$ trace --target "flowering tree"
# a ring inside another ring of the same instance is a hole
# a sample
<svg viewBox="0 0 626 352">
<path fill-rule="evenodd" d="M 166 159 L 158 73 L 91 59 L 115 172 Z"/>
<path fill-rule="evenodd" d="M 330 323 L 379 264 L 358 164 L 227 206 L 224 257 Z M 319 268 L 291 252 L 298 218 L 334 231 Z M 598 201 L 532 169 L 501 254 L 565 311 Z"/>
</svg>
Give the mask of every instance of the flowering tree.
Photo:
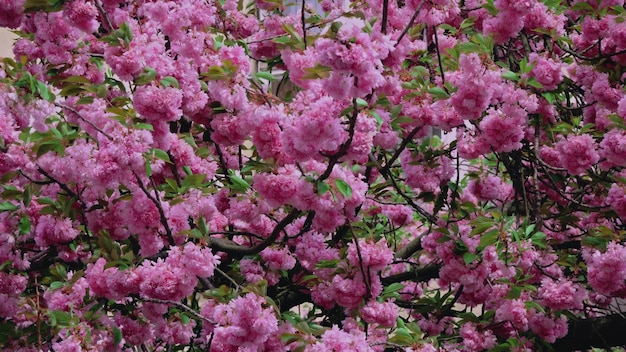
<svg viewBox="0 0 626 352">
<path fill-rule="evenodd" d="M 626 12 L 622 0 L 360 0 L 354 1 L 324 0 L 315 6 L 272 0 L 249 2 L 229 0 L 0 0 L 0 26 L 15 29 L 14 58 L 3 58 L 0 70 L 0 346 L 7 351 L 205 351 L 492 351 L 567 350 L 624 345 L 626 322 L 619 305 L 626 293 L 626 98 L 623 87 L 626 71 Z M 438 138 L 436 131 L 445 131 L 450 138 Z"/>
</svg>

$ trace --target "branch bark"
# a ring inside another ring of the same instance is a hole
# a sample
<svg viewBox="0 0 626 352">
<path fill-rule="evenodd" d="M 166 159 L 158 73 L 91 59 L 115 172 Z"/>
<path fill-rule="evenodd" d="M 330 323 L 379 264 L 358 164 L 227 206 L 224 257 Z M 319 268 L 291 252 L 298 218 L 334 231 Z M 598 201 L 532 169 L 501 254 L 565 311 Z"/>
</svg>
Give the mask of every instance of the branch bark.
<svg viewBox="0 0 626 352">
<path fill-rule="evenodd" d="M 438 278 L 439 274 L 440 266 L 433 264 L 427 266 L 414 269 L 408 271 L 382 278 L 382 284 L 386 286 L 393 283 L 398 282 L 407 281 L 424 282 L 434 278 Z"/>
</svg>

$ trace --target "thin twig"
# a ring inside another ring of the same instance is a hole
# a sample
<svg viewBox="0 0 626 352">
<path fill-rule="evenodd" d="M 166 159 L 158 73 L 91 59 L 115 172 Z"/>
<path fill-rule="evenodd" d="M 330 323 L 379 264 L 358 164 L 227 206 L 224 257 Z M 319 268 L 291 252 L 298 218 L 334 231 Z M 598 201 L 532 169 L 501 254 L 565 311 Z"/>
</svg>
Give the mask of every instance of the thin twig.
<svg viewBox="0 0 626 352">
<path fill-rule="evenodd" d="M 180 302 L 169 300 L 164 300 L 152 298 L 143 298 L 143 301 L 148 302 L 161 304 L 172 305 L 184 310 L 190 314 L 197 319 L 205 321 L 213 325 L 218 325 L 215 322 L 203 316 L 190 307 Z"/>
<path fill-rule="evenodd" d="M 442 81 L 442 86 L 444 90 L 449 94 L 448 90 L 445 85 L 445 75 L 440 52 L 439 47 L 438 36 L 436 27 L 433 27 L 433 33 L 435 40 L 435 46 L 438 62 L 441 77 Z"/>
<path fill-rule="evenodd" d="M 393 47 L 397 47 L 410 28 L 411 28 L 415 20 L 419 14 L 424 3 L 424 0 L 422 0 L 411 18 L 409 22 L 400 35 Z"/>
<path fill-rule="evenodd" d="M 106 12 L 103 7 L 100 0 L 96 0 L 95 3 L 100 15 L 105 21 L 106 29 L 108 33 L 111 33 L 113 29 L 113 25 L 108 17 Z"/>
<path fill-rule="evenodd" d="M 406 147 L 413 139 L 417 133 L 421 130 L 422 126 L 418 126 L 413 129 L 407 136 L 407 137 L 403 139 L 401 144 L 394 154 L 380 170 L 380 173 L 387 173 L 393 164 L 398 158 L 402 152 Z"/>
<path fill-rule="evenodd" d="M 303 38 L 304 48 L 306 51 L 307 45 L 307 34 L 306 23 L 305 10 L 306 0 L 300 0 L 302 1 L 301 10 L 301 23 L 303 34 Z"/>
<path fill-rule="evenodd" d="M 334 167 L 338 162 L 340 158 L 347 154 L 348 150 L 352 143 L 354 135 L 357 117 L 358 117 L 358 106 L 356 98 L 352 98 L 352 105 L 353 111 L 349 121 L 348 134 L 348 139 L 343 143 L 342 143 L 337 152 L 329 156 L 329 162 L 327 167 L 324 173 L 318 177 L 316 181 L 319 182 L 324 180 L 328 178 L 331 174 Z M 355 78 L 355 86 L 358 82 L 358 78 Z"/>
<path fill-rule="evenodd" d="M 381 27 L 381 31 L 383 34 L 387 34 L 388 14 L 388 12 L 389 0 L 383 0 L 382 19 Z"/>
<path fill-rule="evenodd" d="M 175 242 L 166 216 L 156 189 L 155 187 L 155 193 L 156 197 L 151 194 L 145 186 L 140 178 L 134 170 L 132 175 L 134 175 L 138 185 L 143 192 L 153 203 L 157 207 L 158 213 L 159 211 L 160 220 L 165 229 L 168 240 L 170 246 L 174 246 Z"/>
<path fill-rule="evenodd" d="M 218 273 L 234 285 L 237 291 L 241 290 L 241 286 L 231 277 L 223 271 L 220 269 L 216 267 L 215 270 Z"/>
<path fill-rule="evenodd" d="M 348 222 L 348 225 L 353 238 L 354 243 L 357 251 L 357 255 L 359 260 L 359 268 L 363 276 L 363 280 L 365 284 L 366 288 L 366 294 L 365 298 L 366 300 L 370 298 L 372 294 L 371 291 L 371 284 L 370 269 L 371 268 L 367 267 L 367 273 L 363 263 L 363 258 L 361 252 L 360 246 L 358 242 L 358 239 L 355 233 L 351 222 Z M 347 218 L 346 212 L 344 208 L 344 214 Z"/>
<path fill-rule="evenodd" d="M 110 140 L 113 140 L 113 138 L 105 132 L 98 127 L 93 123 L 82 116 L 79 111 L 72 107 L 64 104 L 61 104 L 55 103 L 56 106 L 66 109 L 77 115 L 80 119 L 89 125 L 97 131 L 106 137 Z"/>
</svg>

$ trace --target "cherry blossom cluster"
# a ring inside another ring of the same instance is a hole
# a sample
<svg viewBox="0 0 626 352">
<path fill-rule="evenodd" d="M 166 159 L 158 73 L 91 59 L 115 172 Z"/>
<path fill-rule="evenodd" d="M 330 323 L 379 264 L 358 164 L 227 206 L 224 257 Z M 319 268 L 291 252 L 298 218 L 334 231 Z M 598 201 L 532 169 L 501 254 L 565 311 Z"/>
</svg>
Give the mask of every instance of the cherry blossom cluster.
<svg viewBox="0 0 626 352">
<path fill-rule="evenodd" d="M 406 0 L 308 1 L 117 0 L 0 0 L 0 25 L 16 33 L 12 57 L 0 60 L 0 348 L 7 351 L 424 351 L 517 351 L 586 349 L 608 343 L 602 333 L 625 328 L 618 302 L 626 297 L 626 71 L 626 13 L 623 0 Z M 586 326 L 598 327 L 586 337 L 577 332 Z"/>
</svg>

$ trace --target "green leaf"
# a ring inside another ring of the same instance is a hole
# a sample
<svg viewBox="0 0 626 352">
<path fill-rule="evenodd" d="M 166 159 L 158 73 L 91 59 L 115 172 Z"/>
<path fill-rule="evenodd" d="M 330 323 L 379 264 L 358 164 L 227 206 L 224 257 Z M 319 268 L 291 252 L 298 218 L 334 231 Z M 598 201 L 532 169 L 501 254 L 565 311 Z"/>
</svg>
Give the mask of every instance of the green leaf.
<svg viewBox="0 0 626 352">
<path fill-rule="evenodd" d="M 228 172 L 229 176 L 230 183 L 231 183 L 230 188 L 236 191 L 245 192 L 250 188 L 250 187 L 249 183 L 240 176 L 236 174 L 233 170 L 229 170 Z"/>
<path fill-rule="evenodd" d="M 521 287 L 517 286 L 511 286 L 508 292 L 505 297 L 505 298 L 510 299 L 517 299 L 521 297 L 522 289 Z"/>
<path fill-rule="evenodd" d="M 336 268 L 339 262 L 341 262 L 337 259 L 333 259 L 335 260 L 321 260 L 321 261 L 317 263 L 315 267 L 318 269 L 331 268 Z"/>
<path fill-rule="evenodd" d="M 511 71 L 507 71 L 502 74 L 502 78 L 509 80 L 516 81 L 518 81 L 520 77 L 519 76 L 517 73 Z"/>
<path fill-rule="evenodd" d="M 147 178 L 152 176 L 152 170 L 151 163 L 148 161 L 146 161 L 145 164 L 145 170 Z"/>
<path fill-rule="evenodd" d="M 545 233 L 541 232 L 537 232 L 531 236 L 531 240 L 532 244 L 540 248 L 546 248 L 546 242 L 545 240 L 547 236 Z"/>
<path fill-rule="evenodd" d="M 61 288 L 65 285 L 61 282 L 59 281 L 55 281 L 51 283 L 49 287 L 52 290 L 56 290 Z"/>
<path fill-rule="evenodd" d="M 190 174 L 192 175 L 187 175 L 183 180 L 181 184 L 181 187 L 186 189 L 187 188 L 197 188 L 201 187 L 202 184 L 206 178 L 206 175 L 202 174 Z"/>
<path fill-rule="evenodd" d="M 318 181 L 316 185 L 317 194 L 320 195 L 322 195 L 329 191 L 330 189 L 329 185 L 323 181 Z"/>
<path fill-rule="evenodd" d="M 147 123 L 137 123 L 133 126 L 137 129 L 142 129 L 152 131 L 154 130 L 154 128 L 151 124 Z"/>
<path fill-rule="evenodd" d="M 122 333 L 117 327 L 113 327 L 112 330 L 114 341 L 113 341 L 116 346 L 120 344 L 123 338 Z"/>
<path fill-rule="evenodd" d="M 137 85 L 145 85 L 151 83 L 156 78 L 157 74 L 157 72 L 153 69 L 149 67 L 144 67 L 144 72 L 137 77 L 133 82 Z"/>
<path fill-rule="evenodd" d="M 8 211 L 12 211 L 20 209 L 19 208 L 19 207 L 12 203 L 7 201 L 8 202 L 4 202 L 0 203 L 0 212 Z"/>
<path fill-rule="evenodd" d="M 317 65 L 313 67 L 305 68 L 306 73 L 303 77 L 303 79 L 321 79 L 330 77 L 330 72 L 333 70 L 329 67 L 318 64 Z"/>
<path fill-rule="evenodd" d="M 537 302 L 533 301 L 524 302 L 527 309 L 534 309 L 539 312 L 544 313 L 546 313 L 545 312 L 544 308 L 540 306 Z"/>
<path fill-rule="evenodd" d="M 588 11 L 592 12 L 596 10 L 588 3 L 586 2 L 579 2 L 569 7 L 570 10 L 575 11 Z"/>
<path fill-rule="evenodd" d="M 257 72 L 253 75 L 258 79 L 261 80 L 274 81 L 278 79 L 272 74 L 273 73 L 268 72 Z"/>
<path fill-rule="evenodd" d="M 69 326 L 69 324 L 71 320 L 71 314 L 68 312 L 60 311 L 57 310 L 53 311 L 48 311 L 48 313 L 50 320 L 50 325 L 53 326 Z"/>
<path fill-rule="evenodd" d="M 498 229 L 494 229 L 482 235 L 480 239 L 480 246 L 479 248 L 483 249 L 488 246 L 496 243 L 498 239 L 499 235 Z"/>
<path fill-rule="evenodd" d="M 544 88 L 543 87 L 543 85 L 537 81 L 536 80 L 534 77 L 532 77 L 528 80 L 527 84 L 532 87 L 540 89 Z"/>
<path fill-rule="evenodd" d="M 471 231 L 470 235 L 472 236 L 483 233 L 484 232 L 494 226 L 495 222 L 492 220 L 485 217 L 479 217 L 471 221 L 472 230 Z"/>
<path fill-rule="evenodd" d="M 381 295 L 380 296 L 381 299 L 390 298 L 399 298 L 399 294 L 398 292 L 404 288 L 404 285 L 396 282 L 396 283 L 389 284 L 391 285 L 385 287 Z"/>
<path fill-rule="evenodd" d="M 355 100 L 358 107 L 362 107 L 360 108 L 367 107 L 369 104 L 364 99 L 360 98 L 356 98 Z"/>
<path fill-rule="evenodd" d="M 441 100 L 450 98 L 450 96 L 444 89 L 437 87 L 435 87 L 428 90 L 428 93 L 432 95 L 434 99 Z"/>
<path fill-rule="evenodd" d="M 176 88 L 180 89 L 180 86 L 178 81 L 175 77 L 171 76 L 167 76 L 163 78 L 160 81 L 161 84 L 166 87 L 172 86 Z"/>
<path fill-rule="evenodd" d="M 170 159 L 169 155 L 164 151 L 160 149 L 156 148 L 152 148 L 151 150 L 151 154 L 157 159 L 165 161 L 167 163 L 172 164 L 172 162 Z"/>
<path fill-rule="evenodd" d="M 463 259 L 466 265 L 468 265 L 474 261 L 477 257 L 476 254 L 469 252 L 467 252 L 463 254 Z"/>
<path fill-rule="evenodd" d="M 25 208 L 28 208 L 31 202 L 32 198 L 32 184 L 30 184 L 24 188 L 24 194 L 23 192 L 22 202 Z"/>
<path fill-rule="evenodd" d="M 352 189 L 350 185 L 345 181 L 340 179 L 336 179 L 338 180 L 335 180 L 335 184 L 340 193 L 347 199 L 352 198 Z"/>
<path fill-rule="evenodd" d="M 18 226 L 21 235 L 22 234 L 26 234 L 30 233 L 31 229 L 31 224 L 30 220 L 27 216 L 23 216 L 20 220 Z"/>
</svg>

